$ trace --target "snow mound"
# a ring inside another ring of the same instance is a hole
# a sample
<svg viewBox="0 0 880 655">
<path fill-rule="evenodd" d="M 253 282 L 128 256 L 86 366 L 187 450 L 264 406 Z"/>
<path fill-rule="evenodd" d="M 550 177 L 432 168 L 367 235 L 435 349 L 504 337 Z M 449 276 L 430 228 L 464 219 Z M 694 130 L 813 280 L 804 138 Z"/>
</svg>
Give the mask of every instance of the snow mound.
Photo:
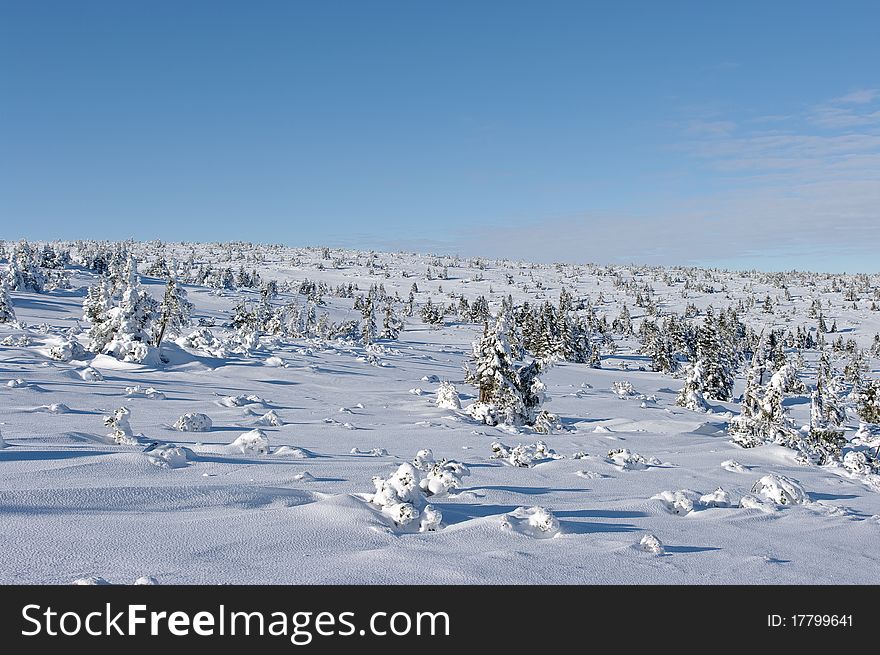
<svg viewBox="0 0 880 655">
<path fill-rule="evenodd" d="M 308 471 L 302 471 L 304 472 L 294 475 L 293 478 L 295 481 L 299 481 L 308 482 L 315 481 L 315 477 Z"/>
<path fill-rule="evenodd" d="M 540 440 L 533 444 L 519 444 L 512 448 L 496 441 L 491 444 L 492 453 L 491 458 L 501 460 L 506 463 L 516 467 L 528 468 L 547 461 L 562 459 L 564 458 L 548 447 L 544 442 Z"/>
<path fill-rule="evenodd" d="M 640 470 L 648 468 L 650 466 L 656 466 L 662 463 L 655 458 L 651 458 L 647 459 L 638 453 L 631 452 L 629 449 L 624 448 L 622 449 L 615 449 L 608 452 L 607 461 L 621 470 Z"/>
<path fill-rule="evenodd" d="M 719 486 L 716 490 L 708 494 L 702 495 L 699 500 L 700 504 L 706 507 L 730 507 L 731 503 L 729 494 Z"/>
<path fill-rule="evenodd" d="M 142 576 L 137 578 L 133 584 L 138 586 L 155 585 L 159 585 L 158 581 L 155 577 L 149 576 Z"/>
<path fill-rule="evenodd" d="M 461 410 L 461 404 L 459 396 L 454 385 L 451 382 L 445 381 L 440 384 L 437 393 L 437 397 L 435 403 L 438 408 L 444 409 Z"/>
<path fill-rule="evenodd" d="M 125 387 L 125 395 L 128 397 L 142 397 L 153 400 L 164 400 L 166 397 L 164 393 L 152 387 L 143 388 L 139 385 L 134 386 Z"/>
<path fill-rule="evenodd" d="M 315 455 L 309 451 L 301 448 L 283 445 L 277 448 L 272 454 L 273 456 L 286 457 L 294 459 L 309 459 L 314 457 Z"/>
<path fill-rule="evenodd" d="M 266 401 L 257 395 L 251 394 L 247 395 L 241 394 L 243 395 L 230 396 L 226 396 L 217 402 L 223 406 L 232 408 L 236 407 L 240 407 L 252 404 L 257 404 L 266 405 Z"/>
<path fill-rule="evenodd" d="M 84 381 L 91 382 L 103 381 L 104 379 L 103 375 L 96 369 L 90 366 L 82 370 L 79 374 Z"/>
<path fill-rule="evenodd" d="M 742 473 L 747 473 L 747 468 L 735 460 L 726 460 L 719 465 L 724 469 L 731 472 Z"/>
<path fill-rule="evenodd" d="M 213 428 L 212 420 L 207 415 L 200 413 L 186 413 L 175 422 L 173 426 L 176 430 L 184 432 L 202 432 L 209 431 Z"/>
<path fill-rule="evenodd" d="M 387 456 L 388 454 L 387 450 L 383 448 L 373 448 L 369 450 L 362 450 L 356 447 L 350 450 L 350 454 L 357 455 L 364 455 L 376 457 Z"/>
<path fill-rule="evenodd" d="M 87 577 L 80 578 L 74 581 L 71 585 L 84 586 L 111 585 L 111 583 L 105 579 L 101 577 L 97 576 L 91 576 Z"/>
<path fill-rule="evenodd" d="M 504 516 L 502 520 L 502 528 L 534 538 L 542 539 L 555 537 L 560 532 L 560 525 L 558 520 L 548 508 L 536 506 L 531 508 L 520 507 Z"/>
<path fill-rule="evenodd" d="M 274 410 L 269 410 L 254 422 L 257 425 L 279 427 L 284 425 L 283 421 Z"/>
<path fill-rule="evenodd" d="M 45 405 L 41 406 L 35 409 L 35 411 L 45 412 L 53 414 L 63 414 L 68 413 L 71 411 L 70 407 L 63 403 L 51 403 L 53 404 Z"/>
<path fill-rule="evenodd" d="M 663 555 L 665 551 L 664 547 L 659 538 L 654 535 L 649 533 L 644 535 L 639 542 L 639 549 L 645 552 L 657 555 Z"/>
<path fill-rule="evenodd" d="M 186 467 L 188 459 L 187 449 L 171 444 L 162 444 L 150 450 L 146 453 L 149 459 L 150 463 L 161 468 L 177 469 Z"/>
<path fill-rule="evenodd" d="M 700 501 L 701 495 L 697 492 L 687 489 L 675 491 L 664 491 L 657 494 L 650 499 L 655 500 L 660 500 L 665 510 L 672 514 L 684 516 L 694 511 L 695 504 Z"/>
<path fill-rule="evenodd" d="M 280 357 L 276 356 L 269 356 L 264 362 L 266 366 L 271 367 L 286 367 L 286 365 Z"/>
<path fill-rule="evenodd" d="M 776 511 L 776 505 L 771 502 L 767 502 L 748 494 L 742 497 L 739 504 L 739 508 L 750 509 L 757 509 L 766 513 L 771 513 Z"/>
<path fill-rule="evenodd" d="M 243 454 L 250 455 L 264 455 L 269 453 L 269 444 L 267 436 L 265 432 L 259 429 L 255 429 L 242 434 L 228 446 L 233 450 L 239 451 Z"/>
<path fill-rule="evenodd" d="M 20 378 L 15 378 L 17 379 L 12 379 L 7 382 L 7 386 L 11 388 L 22 388 L 27 386 L 27 382 Z"/>
<path fill-rule="evenodd" d="M 768 474 L 757 481 L 750 490 L 761 498 L 777 505 L 794 505 L 807 503 L 807 496 L 800 484 L 795 480 L 779 474 Z"/>
</svg>

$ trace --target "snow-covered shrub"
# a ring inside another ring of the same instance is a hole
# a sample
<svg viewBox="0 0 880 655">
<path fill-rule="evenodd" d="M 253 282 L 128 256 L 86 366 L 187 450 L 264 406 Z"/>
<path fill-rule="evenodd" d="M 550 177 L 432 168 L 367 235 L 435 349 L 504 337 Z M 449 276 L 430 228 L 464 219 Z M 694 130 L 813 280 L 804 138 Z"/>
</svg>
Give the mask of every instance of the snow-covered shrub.
<svg viewBox="0 0 880 655">
<path fill-rule="evenodd" d="M 179 417 L 179 418 L 174 424 L 174 428 L 179 431 L 186 432 L 201 432 L 210 431 L 213 425 L 211 419 L 207 415 L 200 413 L 187 413 Z"/>
<path fill-rule="evenodd" d="M 549 509 L 538 506 L 528 508 L 520 507 L 504 516 L 502 520 L 502 529 L 511 530 L 535 538 L 550 538 L 555 536 L 559 533 L 560 525 L 558 520 Z"/>
<path fill-rule="evenodd" d="M 761 498 L 779 505 L 793 505 L 806 503 L 808 499 L 806 494 L 798 482 L 785 476 L 777 474 L 768 474 L 759 479 L 750 490 Z"/>
<path fill-rule="evenodd" d="M 731 472 L 742 473 L 746 473 L 746 468 L 742 464 L 735 460 L 729 459 L 731 460 L 725 460 L 719 465 L 724 469 Z"/>
<path fill-rule="evenodd" d="M 492 452 L 491 459 L 499 459 L 513 466 L 527 468 L 546 461 L 551 460 L 562 459 L 563 457 L 548 447 L 544 442 L 540 440 L 533 444 L 519 444 L 512 448 L 499 442 L 493 442 L 491 445 Z"/>
<path fill-rule="evenodd" d="M 159 391 L 152 387 L 143 388 L 139 385 L 134 386 L 125 387 L 125 395 L 128 397 L 142 397 L 154 400 L 165 400 L 165 395 L 163 392 Z"/>
<path fill-rule="evenodd" d="M 117 444 L 126 445 L 137 445 L 138 439 L 134 436 L 129 422 L 130 412 L 128 408 L 123 406 L 117 409 L 110 415 L 104 417 L 104 425 L 112 429 L 112 431 L 109 435 Z"/>
<path fill-rule="evenodd" d="M 659 538 L 654 535 L 649 533 L 644 535 L 639 542 L 639 548 L 643 551 L 657 555 L 661 555 L 665 553 L 665 550 L 663 545 Z"/>
<path fill-rule="evenodd" d="M 676 405 L 696 411 L 705 411 L 709 408 L 704 397 L 704 393 L 706 386 L 704 365 L 702 361 L 697 362 L 687 367 L 686 378 L 684 386 L 680 391 L 676 401 Z"/>
<path fill-rule="evenodd" d="M 607 455 L 608 461 L 622 470 L 638 470 L 647 468 L 649 466 L 656 466 L 662 463 L 654 457 L 647 459 L 638 453 L 633 452 L 626 448 L 610 450 Z"/>
<path fill-rule="evenodd" d="M 413 461 L 413 466 L 424 474 L 419 484 L 423 492 L 430 496 L 438 496 L 446 494 L 451 490 L 462 486 L 461 478 L 471 475 L 469 469 L 463 464 L 456 461 L 444 459 L 436 461 L 430 449 L 425 449 L 418 452 Z"/>
<path fill-rule="evenodd" d="M 250 455 L 264 455 L 269 453 L 269 444 L 267 436 L 265 432 L 259 429 L 254 429 L 240 435 L 235 441 L 230 444 L 231 448 L 239 451 L 243 454 Z"/>
<path fill-rule="evenodd" d="M 72 338 L 67 338 L 61 343 L 51 347 L 49 353 L 50 357 L 55 360 L 63 362 L 68 362 L 72 360 L 80 360 L 85 357 L 86 351 L 78 341 Z"/>
<path fill-rule="evenodd" d="M 715 491 L 709 494 L 702 495 L 699 500 L 700 504 L 706 507 L 730 507 L 730 497 L 728 493 L 719 486 Z"/>
<path fill-rule="evenodd" d="M 203 352 L 211 356 L 223 358 L 228 356 L 229 352 L 223 342 L 219 339 L 207 328 L 202 327 L 177 340 L 178 344 L 189 349 Z"/>
<path fill-rule="evenodd" d="M 274 410 L 269 410 L 255 421 L 256 424 L 266 426 L 281 427 L 284 423 Z"/>
<path fill-rule="evenodd" d="M 533 427 L 535 431 L 541 434 L 550 434 L 558 430 L 562 430 L 563 426 L 559 420 L 558 416 L 546 410 L 541 410 L 536 416 Z"/>
<path fill-rule="evenodd" d="M 666 510 L 670 513 L 678 515 L 686 515 L 693 511 L 696 503 L 700 501 L 700 494 L 692 490 L 686 489 L 675 491 L 664 491 L 652 497 L 652 500 L 660 500 Z"/>
<path fill-rule="evenodd" d="M 19 378 L 15 378 L 8 381 L 7 386 L 11 388 L 23 388 L 27 386 L 27 382 L 23 379 Z"/>
<path fill-rule="evenodd" d="M 420 473 L 412 464 L 404 463 L 388 478 L 377 476 L 372 479 L 375 489 L 375 493 L 367 497 L 368 502 L 374 504 L 400 528 L 411 530 L 418 523 L 418 528 L 421 532 L 438 530 L 442 520 L 442 515 L 435 507 L 428 504 L 420 485 Z"/>
<path fill-rule="evenodd" d="M 253 394 L 247 395 L 241 394 L 243 395 L 231 396 L 227 396 L 218 401 L 220 405 L 232 408 L 236 407 L 240 407 L 251 404 L 261 404 L 265 405 L 265 401 L 260 397 Z"/>
<path fill-rule="evenodd" d="M 633 386 L 629 381 L 615 381 L 612 385 L 612 390 L 619 398 L 624 399 L 637 395 Z"/>
<path fill-rule="evenodd" d="M 455 387 L 451 382 L 447 381 L 441 382 L 437 392 L 436 405 L 439 408 L 457 410 L 461 410 L 461 402 Z"/>
<path fill-rule="evenodd" d="M 0 323 L 11 323 L 15 322 L 16 318 L 12 303 L 7 290 L 1 279 L 0 281 Z"/>
<path fill-rule="evenodd" d="M 103 381 L 104 379 L 103 375 L 96 369 L 90 366 L 80 371 L 80 377 L 85 381 L 92 382 L 99 381 Z"/>
<path fill-rule="evenodd" d="M 161 468 L 168 468 L 173 469 L 186 467 L 188 458 L 187 449 L 171 444 L 162 444 L 150 450 L 146 453 L 149 459 L 150 463 Z"/>
<path fill-rule="evenodd" d="M 853 474 L 860 475 L 867 475 L 877 473 L 880 468 L 880 464 L 876 458 L 869 453 L 862 451 L 851 450 L 846 453 L 842 460 L 843 467 Z"/>
</svg>

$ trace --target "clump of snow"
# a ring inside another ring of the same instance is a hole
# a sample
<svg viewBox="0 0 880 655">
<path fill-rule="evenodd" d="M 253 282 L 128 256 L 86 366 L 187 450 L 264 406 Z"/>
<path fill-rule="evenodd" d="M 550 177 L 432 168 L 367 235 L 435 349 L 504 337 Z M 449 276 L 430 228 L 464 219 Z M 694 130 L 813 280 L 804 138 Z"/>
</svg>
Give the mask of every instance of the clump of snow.
<svg viewBox="0 0 880 655">
<path fill-rule="evenodd" d="M 271 356 L 265 359 L 265 365 L 269 367 L 286 367 L 286 365 L 281 357 L 275 356 Z"/>
<path fill-rule="evenodd" d="M 72 585 L 83 586 L 111 585 L 111 583 L 105 579 L 101 577 L 97 576 L 89 576 L 87 577 L 79 578 L 72 583 Z"/>
<path fill-rule="evenodd" d="M 356 447 L 350 450 L 350 453 L 354 455 L 366 455 L 376 457 L 385 456 L 389 455 L 386 449 L 377 447 L 369 450 L 362 450 Z"/>
<path fill-rule="evenodd" d="M 699 500 L 700 504 L 706 507 L 730 507 L 730 497 L 728 493 L 719 486 L 716 490 L 708 494 L 702 495 Z"/>
<path fill-rule="evenodd" d="M 731 472 L 742 473 L 746 473 L 746 467 L 741 464 L 735 460 L 726 460 L 719 465 L 724 469 Z"/>
<path fill-rule="evenodd" d="M 148 451 L 147 453 L 150 463 L 161 468 L 167 468 L 172 469 L 183 468 L 187 466 L 188 455 L 186 449 L 172 444 L 162 444 Z"/>
<path fill-rule="evenodd" d="M 134 585 L 142 586 L 151 585 L 159 585 L 158 581 L 155 577 L 149 576 L 143 576 L 135 579 Z"/>
<path fill-rule="evenodd" d="M 210 431 L 213 426 L 212 420 L 207 415 L 200 413 L 187 413 L 179 417 L 179 418 L 174 424 L 174 428 L 179 431 L 186 432 L 201 432 Z"/>
<path fill-rule="evenodd" d="M 548 447 L 544 442 L 540 440 L 533 444 L 519 444 L 512 448 L 496 441 L 491 444 L 492 453 L 491 458 L 501 460 L 515 467 L 527 468 L 546 461 L 564 458 Z"/>
<path fill-rule="evenodd" d="M 177 344 L 193 350 L 200 351 L 214 357 L 224 358 L 228 356 L 229 352 L 223 343 L 207 328 L 199 328 L 185 337 L 177 340 Z"/>
<path fill-rule="evenodd" d="M 128 408 L 123 406 L 117 409 L 111 414 L 104 417 L 104 425 L 112 429 L 112 431 L 108 436 L 112 438 L 117 444 L 124 445 L 137 445 L 138 439 L 134 436 L 129 422 L 130 412 Z"/>
<path fill-rule="evenodd" d="M 439 376 L 433 375 L 422 376 L 421 381 L 432 383 L 436 383 L 440 382 Z"/>
<path fill-rule="evenodd" d="M 461 410 L 461 404 L 459 396 L 454 385 L 448 381 L 441 382 L 437 392 L 436 405 L 439 408 L 457 410 Z"/>
<path fill-rule="evenodd" d="M 304 449 L 300 448 L 284 445 L 277 448 L 271 455 L 276 456 L 287 457 L 295 459 L 308 459 L 314 457 L 314 454 Z"/>
<path fill-rule="evenodd" d="M 296 481 L 310 482 L 315 480 L 315 477 L 308 471 L 304 471 L 301 473 L 297 474 L 292 477 Z"/>
<path fill-rule="evenodd" d="M 283 421 L 274 410 L 269 410 L 254 422 L 258 425 L 279 427 L 283 425 Z"/>
<path fill-rule="evenodd" d="M 382 513 L 390 518 L 397 527 L 410 530 L 417 524 L 419 531 L 437 530 L 442 520 L 442 514 L 434 507 L 428 504 L 420 486 L 420 473 L 412 464 L 404 463 L 388 478 L 377 476 L 372 479 L 376 492 L 366 498 L 369 502 L 381 508 Z M 421 517 L 423 520 L 416 523 Z"/>
<path fill-rule="evenodd" d="M 166 397 L 164 393 L 152 387 L 143 388 L 139 385 L 134 386 L 125 387 L 125 395 L 128 397 L 143 397 L 154 400 L 164 400 Z"/>
<path fill-rule="evenodd" d="M 265 432 L 259 429 L 254 429 L 242 434 L 234 441 L 229 445 L 232 449 L 237 450 L 246 455 L 266 455 L 269 451 L 269 444 L 267 436 Z"/>
<path fill-rule="evenodd" d="M 636 395 L 635 389 L 631 383 L 627 381 L 615 381 L 612 385 L 612 390 L 620 399 L 626 399 Z"/>
<path fill-rule="evenodd" d="M 27 382 L 20 378 L 15 378 L 17 379 L 12 379 L 7 382 L 7 386 L 11 388 L 22 388 L 27 386 Z"/>
<path fill-rule="evenodd" d="M 438 496 L 447 494 L 451 489 L 459 488 L 462 484 L 461 478 L 471 475 L 469 469 L 463 464 L 456 461 L 444 459 L 436 461 L 430 448 L 419 451 L 413 461 L 413 466 L 426 474 L 420 481 L 420 487 L 428 496 Z"/>
<path fill-rule="evenodd" d="M 420 396 L 425 395 L 425 392 L 420 388 L 414 388 L 409 390 L 409 394 Z"/>
<path fill-rule="evenodd" d="M 779 474 L 769 474 L 759 479 L 753 486 L 751 491 L 760 497 L 777 505 L 795 505 L 807 502 L 807 496 L 800 484 L 795 480 Z"/>
<path fill-rule="evenodd" d="M 230 396 L 225 396 L 218 401 L 220 405 L 232 408 L 245 406 L 251 404 L 261 404 L 265 405 L 267 403 L 262 398 L 254 394 L 247 395 L 243 394 L 242 395 Z"/>
<path fill-rule="evenodd" d="M 85 381 L 90 382 L 103 381 L 104 379 L 103 375 L 96 369 L 90 366 L 84 369 L 79 373 L 81 378 Z"/>
<path fill-rule="evenodd" d="M 52 359 L 63 362 L 69 362 L 73 360 L 80 360 L 84 358 L 86 354 L 85 350 L 79 342 L 72 338 L 67 338 L 59 344 L 52 346 L 49 351 L 49 355 Z"/>
<path fill-rule="evenodd" d="M 54 403 L 38 407 L 36 411 L 40 411 L 55 414 L 61 414 L 68 413 L 71 411 L 70 407 L 63 403 Z"/>
<path fill-rule="evenodd" d="M 535 538 L 552 538 L 560 532 L 560 525 L 558 520 L 549 509 L 543 507 L 535 506 L 530 508 L 520 507 L 505 515 L 502 521 L 502 528 Z"/>
<path fill-rule="evenodd" d="M 661 555 L 665 553 L 665 550 L 663 545 L 659 538 L 652 534 L 648 533 L 642 537 L 639 543 L 639 548 L 643 551 L 657 555 Z"/>
<path fill-rule="evenodd" d="M 754 496 L 746 494 L 741 498 L 739 506 L 745 509 L 757 509 L 766 513 L 771 513 L 776 511 L 776 505 L 771 502 L 766 502 Z"/>
<path fill-rule="evenodd" d="M 626 448 L 616 449 L 608 451 L 607 460 L 621 470 L 639 470 L 647 468 L 650 466 L 656 466 L 662 463 L 655 458 L 647 459 L 638 453 L 632 452 Z"/>
<path fill-rule="evenodd" d="M 694 507 L 701 497 L 699 493 L 688 489 L 683 489 L 676 491 L 664 491 L 657 494 L 650 499 L 655 500 L 660 500 L 664 508 L 670 513 L 678 515 L 686 515 L 694 511 Z"/>
</svg>

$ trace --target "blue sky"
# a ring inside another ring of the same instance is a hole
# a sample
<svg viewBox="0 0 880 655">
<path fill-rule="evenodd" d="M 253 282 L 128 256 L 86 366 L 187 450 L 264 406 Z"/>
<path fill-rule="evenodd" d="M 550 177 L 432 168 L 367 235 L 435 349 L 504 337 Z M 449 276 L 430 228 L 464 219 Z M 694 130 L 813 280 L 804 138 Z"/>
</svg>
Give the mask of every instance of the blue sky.
<svg viewBox="0 0 880 655">
<path fill-rule="evenodd" d="M 874 2 L 376 2 L 207 2 L 31 2 L 0 2 L 0 238 L 113 238 L 252 241 L 446 252 L 551 261 L 637 262 L 876 272 L 880 225 L 880 5 Z"/>
</svg>

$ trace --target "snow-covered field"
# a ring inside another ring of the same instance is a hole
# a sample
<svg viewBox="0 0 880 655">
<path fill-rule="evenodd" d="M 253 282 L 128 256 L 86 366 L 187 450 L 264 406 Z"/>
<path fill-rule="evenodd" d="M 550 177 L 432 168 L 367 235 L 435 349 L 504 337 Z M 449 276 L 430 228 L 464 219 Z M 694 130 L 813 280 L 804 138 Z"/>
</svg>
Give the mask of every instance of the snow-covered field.
<svg viewBox="0 0 880 655">
<path fill-rule="evenodd" d="M 41 292 L 9 290 L 15 321 L 0 322 L 0 512 L 0 583 L 68 583 L 92 577 L 126 584 L 148 575 L 161 583 L 880 583 L 880 476 L 872 464 L 878 439 L 866 425 L 838 459 L 810 463 L 796 450 L 776 442 L 745 449 L 731 442 L 728 422 L 739 413 L 748 362 L 737 362 L 731 400 L 705 399 L 706 412 L 675 404 L 685 380 L 685 356 L 675 353 L 682 368 L 673 374 L 652 371 L 651 358 L 640 350 L 639 327 L 650 308 L 660 318 L 677 314 L 698 325 L 708 312 L 732 307 L 754 332 L 816 330 L 815 300 L 830 331 L 824 335 L 848 442 L 859 430 L 858 402 L 843 374 L 854 352 L 864 351 L 863 385 L 879 376 L 874 337 L 880 329 L 880 276 L 738 273 L 713 270 L 558 265 L 242 244 L 131 244 L 144 289 L 160 302 L 166 285 L 154 266 L 160 258 L 174 262 L 192 308 L 191 323 L 170 334 L 139 363 L 92 351 L 82 303 L 102 275 L 84 266 L 81 253 L 99 246 L 67 243 L 72 257 Z M 436 405 L 440 382 L 451 381 L 463 409 L 477 401 L 478 388 L 463 373 L 484 324 L 448 310 L 441 324 L 429 325 L 420 318 L 424 304 L 457 306 L 484 296 L 493 315 L 508 296 L 514 306 L 558 302 L 563 288 L 584 307 L 571 310 L 609 325 L 588 335 L 602 366 L 560 360 L 542 371 L 552 426 L 544 433 L 526 425 L 486 425 L 459 408 L 447 388 L 445 408 Z M 230 323 L 241 300 L 259 306 L 260 288 L 221 288 L 220 274 L 193 285 L 196 268 L 253 272 L 279 286 L 264 306 L 302 326 L 311 337 L 234 329 Z M 810 391 L 816 386 L 819 349 L 788 346 L 783 350 L 805 388 L 785 394 L 786 421 L 797 428 L 810 423 Z M 364 345 L 355 298 L 382 284 L 372 344 Z M 397 339 L 381 338 L 385 306 L 404 324 Z M 358 322 L 347 336 L 328 336 L 347 320 Z M 865 466 L 843 465 L 845 453 L 860 453 Z M 104 420 L 124 406 L 129 412 L 114 427 Z M 626 302 L 633 333 L 617 321 Z M 8 270 L 15 244 L 8 243 L 0 271 Z M 201 339 L 185 338 L 201 328 Z"/>
</svg>

